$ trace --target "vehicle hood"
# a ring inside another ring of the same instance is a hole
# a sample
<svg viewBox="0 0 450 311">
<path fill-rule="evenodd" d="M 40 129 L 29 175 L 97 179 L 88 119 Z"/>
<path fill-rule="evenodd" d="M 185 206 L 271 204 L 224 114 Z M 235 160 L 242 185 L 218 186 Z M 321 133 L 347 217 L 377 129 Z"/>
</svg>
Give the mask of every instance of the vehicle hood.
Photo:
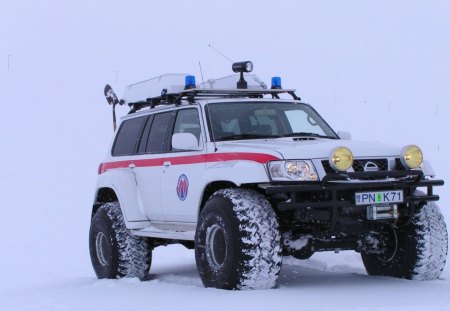
<svg viewBox="0 0 450 311">
<path fill-rule="evenodd" d="M 223 152 L 245 152 L 266 153 L 279 154 L 276 156 L 286 159 L 315 159 L 328 158 L 332 150 L 337 147 L 343 146 L 349 148 L 352 152 L 355 158 L 370 157 L 388 157 L 399 156 L 402 148 L 394 145 L 375 142 L 354 141 L 350 140 L 319 139 L 305 140 L 293 138 L 278 138 L 280 139 L 253 140 L 222 142 L 217 142 L 217 148 Z"/>
</svg>

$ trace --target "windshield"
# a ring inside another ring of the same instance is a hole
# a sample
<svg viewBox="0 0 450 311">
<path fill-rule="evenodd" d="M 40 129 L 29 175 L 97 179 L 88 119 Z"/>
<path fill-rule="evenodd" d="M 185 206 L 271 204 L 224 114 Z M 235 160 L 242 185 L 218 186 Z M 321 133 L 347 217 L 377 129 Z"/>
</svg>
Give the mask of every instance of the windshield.
<svg viewBox="0 0 450 311">
<path fill-rule="evenodd" d="M 216 103 L 208 104 L 206 110 L 207 112 L 211 136 L 214 141 L 267 138 L 292 137 L 319 137 L 335 139 L 338 138 L 334 132 L 318 114 L 309 106 L 304 104 L 271 102 L 254 102 L 256 103 L 242 102 L 234 103 Z"/>
</svg>

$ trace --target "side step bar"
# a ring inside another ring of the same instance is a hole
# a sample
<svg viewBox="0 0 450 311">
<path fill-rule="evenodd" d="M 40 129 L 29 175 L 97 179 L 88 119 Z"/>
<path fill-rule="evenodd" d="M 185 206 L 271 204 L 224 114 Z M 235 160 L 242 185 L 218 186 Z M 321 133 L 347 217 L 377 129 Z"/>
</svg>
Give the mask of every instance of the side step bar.
<svg viewBox="0 0 450 311">
<path fill-rule="evenodd" d="M 159 238 L 173 240 L 181 240 L 194 241 L 195 234 L 195 230 L 184 231 L 180 231 L 164 230 L 151 226 L 143 229 L 134 230 L 130 230 L 132 235 L 148 237 L 155 238 Z"/>
</svg>

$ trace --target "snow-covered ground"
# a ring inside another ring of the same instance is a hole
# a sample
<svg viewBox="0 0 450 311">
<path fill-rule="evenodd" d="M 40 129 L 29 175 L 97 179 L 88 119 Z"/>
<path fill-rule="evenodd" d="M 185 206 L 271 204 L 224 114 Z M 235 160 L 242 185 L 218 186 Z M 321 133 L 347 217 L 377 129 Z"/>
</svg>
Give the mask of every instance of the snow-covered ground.
<svg viewBox="0 0 450 311">
<path fill-rule="evenodd" d="M 102 95 L 104 84 L 111 83 L 120 96 L 123 85 L 168 72 L 193 72 L 199 80 L 198 60 L 202 62 L 205 79 L 230 74 L 230 63 L 207 46 L 211 43 L 234 60 L 253 60 L 256 72 L 267 82 L 272 75 L 282 75 L 284 88 L 297 88 L 303 99 L 313 105 L 336 130 L 349 130 L 357 140 L 384 141 L 401 145 L 415 143 L 421 146 L 437 174 L 448 183 L 436 191 L 441 197 L 439 204 L 450 225 L 450 173 L 448 161 L 450 150 L 450 5 L 448 1 L 417 2 L 413 1 L 341 2 L 323 1 L 312 4 L 290 1 L 275 5 L 268 1 L 228 1 L 212 6 L 210 1 L 153 3 L 141 1 L 108 2 L 43 0 L 4 2 L 0 12 L 0 135 L 1 156 L 0 167 L 0 310 L 176 310 L 180 309 L 219 310 L 450 310 L 450 263 L 439 280 L 424 282 L 367 276 L 358 255 L 353 252 L 315 254 L 310 260 L 302 261 L 287 258 L 284 262 L 277 289 L 260 291 L 227 291 L 203 288 L 197 274 L 193 252 L 180 246 L 155 248 L 150 280 L 97 280 L 91 267 L 88 249 L 88 230 L 97 169 L 112 136 L 111 112 Z M 126 108 L 121 107 L 118 114 L 126 114 Z"/>
<path fill-rule="evenodd" d="M 140 310 L 144 309 L 161 310 L 176 310 L 180 309 L 197 310 L 276 310 L 429 310 L 450 310 L 450 300 L 448 296 L 449 281 L 444 279 L 431 282 L 416 282 L 387 278 L 375 278 L 365 275 L 356 253 L 343 253 L 334 258 L 327 256 L 318 256 L 304 262 L 288 259 L 281 272 L 278 289 L 258 291 L 228 291 L 203 288 L 197 273 L 192 251 L 185 250 L 180 246 L 172 246 L 155 250 L 151 279 L 143 283 L 137 279 L 107 280 L 95 280 L 87 264 L 80 262 L 83 257 L 78 256 L 78 263 L 73 260 L 65 260 L 66 266 L 60 265 L 51 273 L 32 272 L 36 280 L 21 281 L 15 286 L 10 286 L 15 283 L 7 280 L 7 289 L 0 288 L 2 295 L 2 305 L 7 306 L 6 310 Z M 327 265 L 324 259 L 329 259 L 332 263 Z M 42 266 L 50 266 L 47 261 Z M 65 258 L 60 253 L 59 258 Z"/>
</svg>

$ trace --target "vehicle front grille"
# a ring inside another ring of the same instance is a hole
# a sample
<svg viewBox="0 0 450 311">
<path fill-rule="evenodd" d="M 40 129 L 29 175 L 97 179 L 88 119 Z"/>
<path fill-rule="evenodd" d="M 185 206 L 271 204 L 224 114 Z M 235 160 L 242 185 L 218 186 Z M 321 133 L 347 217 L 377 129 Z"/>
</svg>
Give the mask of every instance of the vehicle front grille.
<svg viewBox="0 0 450 311">
<path fill-rule="evenodd" d="M 389 169 L 388 160 L 386 159 L 355 159 L 353 163 L 353 168 L 354 172 L 377 171 L 388 171 Z M 336 173 L 337 171 L 332 168 L 328 160 L 323 160 L 322 163 L 324 169 L 327 174 L 332 173 Z M 396 163 L 396 167 L 397 169 L 397 165 Z"/>
<path fill-rule="evenodd" d="M 365 160 L 367 159 L 361 160 L 355 159 L 353 163 L 353 168 L 355 172 L 361 172 L 365 171 L 365 169 L 366 165 L 368 169 L 370 168 L 374 168 L 378 167 L 379 172 L 380 171 L 387 171 L 388 169 L 388 163 L 387 159 L 371 159 Z"/>
</svg>

